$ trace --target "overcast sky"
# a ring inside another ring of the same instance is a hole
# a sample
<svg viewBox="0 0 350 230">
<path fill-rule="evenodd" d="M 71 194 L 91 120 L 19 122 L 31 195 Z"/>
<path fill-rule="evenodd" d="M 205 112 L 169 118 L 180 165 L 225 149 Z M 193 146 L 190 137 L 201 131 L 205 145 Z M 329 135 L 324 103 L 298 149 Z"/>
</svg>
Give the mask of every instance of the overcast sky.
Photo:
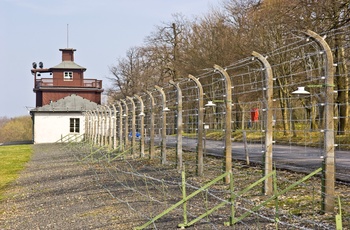
<svg viewBox="0 0 350 230">
<path fill-rule="evenodd" d="M 58 49 L 67 47 L 67 24 L 69 24 L 69 48 L 75 48 L 75 62 L 86 68 L 85 78 L 101 79 L 106 89 L 111 83 L 105 78 L 110 76 L 109 67 L 115 63 L 117 58 L 124 57 L 127 50 L 132 47 L 142 45 L 145 37 L 155 30 L 155 25 L 160 25 L 164 22 L 170 22 L 173 14 L 180 13 L 189 18 L 203 15 L 220 4 L 221 0 L 0 0 L 0 67 L 2 71 L 1 75 L 0 102 L 0 116 L 13 117 L 27 115 L 29 110 L 35 107 L 35 95 L 33 91 L 34 80 L 31 74 L 32 62 L 43 62 L 46 69 L 61 63 L 61 53 Z"/>
</svg>

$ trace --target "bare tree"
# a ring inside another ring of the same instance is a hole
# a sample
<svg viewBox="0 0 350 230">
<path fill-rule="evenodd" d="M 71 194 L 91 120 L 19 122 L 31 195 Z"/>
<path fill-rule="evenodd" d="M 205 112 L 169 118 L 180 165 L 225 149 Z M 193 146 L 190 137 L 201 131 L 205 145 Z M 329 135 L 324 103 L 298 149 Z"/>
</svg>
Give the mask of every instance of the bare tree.
<svg viewBox="0 0 350 230">
<path fill-rule="evenodd" d="M 146 58 L 157 66 L 157 74 L 162 77 L 163 84 L 167 84 L 169 80 L 176 80 L 180 77 L 185 74 L 183 70 L 183 54 L 184 56 L 183 48 L 185 43 L 186 37 L 189 32 L 188 27 L 188 21 L 184 16 L 179 14 L 175 14 L 172 22 L 164 23 L 161 26 L 157 26 L 155 31 L 151 33 L 151 35 L 146 37 L 146 46 L 144 47 Z"/>
</svg>

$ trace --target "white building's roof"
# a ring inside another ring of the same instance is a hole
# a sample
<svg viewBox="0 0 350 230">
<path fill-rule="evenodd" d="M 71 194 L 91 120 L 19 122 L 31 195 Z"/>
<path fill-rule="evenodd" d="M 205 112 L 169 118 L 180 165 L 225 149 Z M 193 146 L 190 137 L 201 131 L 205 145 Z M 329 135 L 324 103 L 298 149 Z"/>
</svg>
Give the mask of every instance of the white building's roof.
<svg viewBox="0 0 350 230">
<path fill-rule="evenodd" d="M 31 110 L 31 112 L 82 112 L 90 110 L 93 110 L 100 106 L 96 103 L 86 99 L 82 97 L 75 94 L 71 94 L 73 95 L 67 96 L 57 101 L 51 102 L 50 104 L 40 107 L 34 108 L 36 109 Z"/>
</svg>

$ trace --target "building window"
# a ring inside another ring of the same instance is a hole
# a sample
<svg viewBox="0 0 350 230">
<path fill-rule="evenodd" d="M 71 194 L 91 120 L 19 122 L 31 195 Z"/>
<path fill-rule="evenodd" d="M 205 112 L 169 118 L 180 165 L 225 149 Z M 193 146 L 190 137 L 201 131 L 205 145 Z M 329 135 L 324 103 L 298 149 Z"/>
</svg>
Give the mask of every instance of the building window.
<svg viewBox="0 0 350 230">
<path fill-rule="evenodd" d="M 79 133 L 80 131 L 80 119 L 78 118 L 70 118 L 70 132 L 73 133 Z"/>
<path fill-rule="evenodd" d="M 64 72 L 64 80 L 67 81 L 72 81 L 73 79 L 73 72 Z"/>
</svg>

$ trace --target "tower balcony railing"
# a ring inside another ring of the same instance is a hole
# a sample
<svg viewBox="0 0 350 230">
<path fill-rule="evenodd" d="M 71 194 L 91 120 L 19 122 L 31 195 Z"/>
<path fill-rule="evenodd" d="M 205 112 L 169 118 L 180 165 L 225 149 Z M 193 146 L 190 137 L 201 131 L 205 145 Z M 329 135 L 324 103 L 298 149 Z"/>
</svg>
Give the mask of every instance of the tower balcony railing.
<svg viewBox="0 0 350 230">
<path fill-rule="evenodd" d="M 77 87 L 92 88 L 96 88 L 101 89 L 102 87 L 102 80 L 90 79 L 80 79 L 66 80 L 60 79 L 46 78 L 42 78 L 40 79 L 36 79 L 35 84 L 35 88 L 38 89 L 42 87 Z"/>
</svg>

